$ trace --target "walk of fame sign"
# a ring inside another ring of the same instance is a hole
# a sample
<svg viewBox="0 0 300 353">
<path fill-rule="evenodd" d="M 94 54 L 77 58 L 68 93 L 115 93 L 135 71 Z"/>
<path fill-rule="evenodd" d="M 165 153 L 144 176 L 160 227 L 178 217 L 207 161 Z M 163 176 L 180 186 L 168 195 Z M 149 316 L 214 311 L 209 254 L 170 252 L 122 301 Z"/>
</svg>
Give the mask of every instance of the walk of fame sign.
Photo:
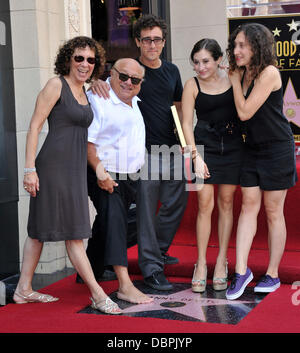
<svg viewBox="0 0 300 353">
<path fill-rule="evenodd" d="M 225 291 L 214 291 L 209 284 L 206 290 L 203 294 L 192 292 L 190 283 L 173 283 L 173 291 L 159 291 L 149 288 L 140 281 L 135 281 L 135 286 L 143 292 L 155 300 L 149 304 L 132 304 L 124 301 L 117 298 L 116 292 L 111 294 L 110 298 L 116 302 L 123 311 L 123 315 L 133 317 L 157 318 L 171 320 L 214 323 L 237 324 L 241 320 L 257 305 L 261 302 L 265 296 L 255 294 L 252 288 L 246 288 L 244 295 L 237 300 L 232 301 L 226 300 Z M 89 306 L 79 312 L 84 313 L 104 315 L 98 311 L 94 310 Z"/>
<path fill-rule="evenodd" d="M 283 87 L 284 99 L 283 113 L 289 121 L 296 141 L 300 141 L 300 14 L 291 14 L 287 15 L 252 16 L 233 18 L 228 19 L 229 34 L 240 24 L 248 22 L 255 22 L 265 25 L 273 33 L 276 44 L 277 63 L 281 74 Z"/>
</svg>

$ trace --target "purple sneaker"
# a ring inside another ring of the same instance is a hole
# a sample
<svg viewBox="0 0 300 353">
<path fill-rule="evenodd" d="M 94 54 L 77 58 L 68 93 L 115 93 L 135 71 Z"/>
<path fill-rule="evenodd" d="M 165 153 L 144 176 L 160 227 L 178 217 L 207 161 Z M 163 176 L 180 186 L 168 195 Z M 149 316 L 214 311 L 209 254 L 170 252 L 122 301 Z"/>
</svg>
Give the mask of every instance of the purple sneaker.
<svg viewBox="0 0 300 353">
<path fill-rule="evenodd" d="M 273 292 L 280 287 L 280 280 L 277 276 L 277 278 L 273 278 L 269 275 L 264 275 L 258 282 L 255 287 L 254 290 L 254 292 L 263 293 L 268 293 Z"/>
<path fill-rule="evenodd" d="M 226 298 L 230 300 L 233 300 L 239 298 L 243 293 L 246 287 L 251 281 L 253 279 L 253 275 L 250 269 L 248 267 L 244 276 L 237 273 L 234 274 L 234 277 L 229 287 L 226 292 Z"/>
</svg>

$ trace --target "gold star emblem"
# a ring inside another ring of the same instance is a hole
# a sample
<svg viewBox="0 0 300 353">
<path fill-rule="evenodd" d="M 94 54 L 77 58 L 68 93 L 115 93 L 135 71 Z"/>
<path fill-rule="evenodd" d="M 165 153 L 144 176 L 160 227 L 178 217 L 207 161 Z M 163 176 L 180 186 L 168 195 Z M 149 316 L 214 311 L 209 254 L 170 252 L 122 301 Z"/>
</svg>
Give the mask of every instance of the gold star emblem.
<svg viewBox="0 0 300 353">
<path fill-rule="evenodd" d="M 297 31 L 297 27 L 299 23 L 294 21 L 294 20 L 293 18 L 292 22 L 287 24 L 287 26 L 291 27 L 290 28 L 289 31 L 295 30 L 296 31 Z"/>
<path fill-rule="evenodd" d="M 275 36 L 280 36 L 281 29 L 280 31 L 276 26 L 275 30 L 272 31 L 275 38 Z"/>
</svg>

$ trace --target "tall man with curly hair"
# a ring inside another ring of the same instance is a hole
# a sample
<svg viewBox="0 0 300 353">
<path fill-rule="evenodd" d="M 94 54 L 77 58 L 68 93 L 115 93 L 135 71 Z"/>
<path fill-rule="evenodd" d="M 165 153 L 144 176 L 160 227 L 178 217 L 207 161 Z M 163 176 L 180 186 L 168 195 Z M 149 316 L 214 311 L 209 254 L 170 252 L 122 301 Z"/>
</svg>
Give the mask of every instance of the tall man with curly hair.
<svg viewBox="0 0 300 353">
<path fill-rule="evenodd" d="M 186 206 L 187 196 L 182 169 L 183 163 L 176 163 L 178 156 L 166 156 L 159 152 L 161 146 L 166 145 L 170 148 L 178 143 L 174 134 L 173 121 L 170 106 L 174 104 L 181 115 L 181 108 L 182 84 L 178 68 L 172 63 L 161 59 L 160 56 L 165 45 L 167 30 L 165 22 L 152 15 L 146 15 L 139 20 L 134 27 L 134 35 L 136 44 L 140 50 L 139 62 L 145 67 L 145 79 L 139 96 L 141 100 L 140 106 L 146 127 L 146 146 L 148 153 L 148 180 L 140 180 L 137 196 L 137 217 L 138 233 L 139 263 L 144 279 L 145 284 L 155 289 L 164 290 L 171 290 L 172 286 L 165 277 L 163 270 L 166 263 L 177 263 L 177 259 L 166 255 L 177 230 Z M 175 175 L 179 168 L 180 179 L 176 180 Z M 156 213 L 159 200 L 162 205 Z M 170 173 L 170 178 L 165 177 Z"/>
</svg>

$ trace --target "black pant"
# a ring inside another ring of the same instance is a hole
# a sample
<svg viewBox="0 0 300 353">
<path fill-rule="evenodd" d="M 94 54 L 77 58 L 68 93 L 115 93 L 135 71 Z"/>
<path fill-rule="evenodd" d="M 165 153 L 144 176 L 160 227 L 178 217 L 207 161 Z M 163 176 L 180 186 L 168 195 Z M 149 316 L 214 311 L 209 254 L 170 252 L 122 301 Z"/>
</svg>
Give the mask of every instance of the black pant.
<svg viewBox="0 0 300 353">
<path fill-rule="evenodd" d="M 137 206 L 138 253 L 139 266 L 144 277 L 150 276 L 155 272 L 163 271 L 164 267 L 164 261 L 162 255 L 169 249 L 181 221 L 187 204 L 188 194 L 185 190 L 184 166 L 183 159 L 181 155 L 176 159 L 171 157 L 169 162 L 164 159 L 162 155 L 149 155 L 148 159 L 148 168 L 145 170 L 148 175 L 148 180 L 139 180 L 137 196 L 136 200 Z M 158 202 L 162 203 L 157 213 Z M 176 180 L 175 175 L 182 176 Z M 167 177 L 163 174 L 166 173 Z"/>
<path fill-rule="evenodd" d="M 117 179 L 118 187 L 114 188 L 112 195 L 98 186 L 95 172 L 88 166 L 88 190 L 89 196 L 97 212 L 92 229 L 92 237 L 88 240 L 87 254 L 96 278 L 101 277 L 105 266 L 112 265 L 118 265 L 127 266 L 127 248 L 137 243 L 137 236 L 135 214 L 135 208 L 129 208 L 135 202 L 136 190 L 136 181 L 130 180 L 121 180 Z"/>
</svg>

